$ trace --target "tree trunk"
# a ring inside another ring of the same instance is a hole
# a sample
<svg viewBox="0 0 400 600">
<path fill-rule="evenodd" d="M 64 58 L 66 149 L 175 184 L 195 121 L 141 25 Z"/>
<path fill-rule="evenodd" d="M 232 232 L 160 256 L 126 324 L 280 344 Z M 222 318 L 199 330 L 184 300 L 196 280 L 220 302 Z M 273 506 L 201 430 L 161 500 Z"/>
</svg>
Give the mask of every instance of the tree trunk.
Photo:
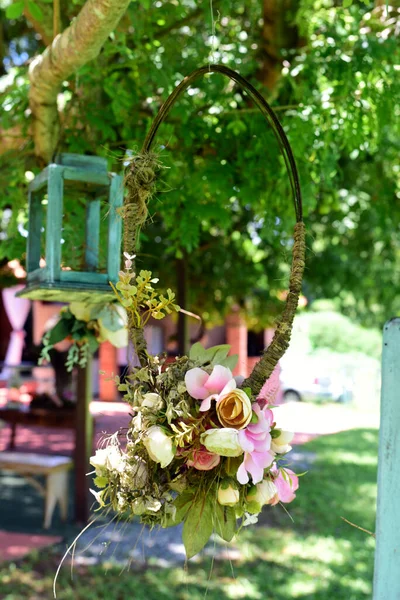
<svg viewBox="0 0 400 600">
<path fill-rule="evenodd" d="M 270 92 L 274 92 L 281 76 L 282 62 L 282 57 L 281 53 L 283 49 L 296 47 L 298 43 L 298 35 L 297 26 L 291 25 L 287 15 L 292 13 L 298 0 L 263 0 L 263 23 L 261 35 L 262 40 L 260 56 L 261 60 L 261 67 L 258 73 L 258 79 L 267 87 Z"/>
</svg>

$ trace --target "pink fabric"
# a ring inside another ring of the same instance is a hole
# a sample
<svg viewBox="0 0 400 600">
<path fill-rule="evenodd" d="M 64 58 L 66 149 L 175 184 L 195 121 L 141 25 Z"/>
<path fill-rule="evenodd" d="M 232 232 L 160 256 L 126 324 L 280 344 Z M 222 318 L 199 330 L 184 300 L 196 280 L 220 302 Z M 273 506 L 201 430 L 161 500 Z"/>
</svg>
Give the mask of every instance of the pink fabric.
<svg viewBox="0 0 400 600">
<path fill-rule="evenodd" d="M 276 405 L 280 403 L 282 396 L 280 388 L 280 376 L 281 368 L 278 362 L 270 376 L 266 381 L 262 388 L 258 398 L 258 401 L 261 406 L 262 407 L 266 405 Z"/>
<path fill-rule="evenodd" d="M 17 365 L 21 363 L 25 333 L 23 327 L 30 311 L 31 303 L 28 299 L 15 297 L 15 294 L 25 287 L 22 285 L 18 285 L 13 287 L 2 289 L 3 302 L 7 316 L 13 329 L 10 339 L 5 359 L 5 365 Z M 2 377 L 7 378 L 11 375 L 12 369 L 5 368 L 2 372 Z"/>
</svg>

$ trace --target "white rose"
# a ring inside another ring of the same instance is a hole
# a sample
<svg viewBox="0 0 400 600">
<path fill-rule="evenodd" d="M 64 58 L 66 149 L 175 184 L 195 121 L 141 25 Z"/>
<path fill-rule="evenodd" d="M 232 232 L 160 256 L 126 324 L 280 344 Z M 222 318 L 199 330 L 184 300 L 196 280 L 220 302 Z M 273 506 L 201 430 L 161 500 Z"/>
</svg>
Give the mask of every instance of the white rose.
<svg viewBox="0 0 400 600">
<path fill-rule="evenodd" d="M 271 503 L 269 502 L 277 497 L 278 491 L 274 483 L 270 480 L 266 479 L 259 483 L 253 488 L 249 494 L 246 499 L 249 502 L 255 502 L 261 506 Z"/>
<path fill-rule="evenodd" d="M 282 430 L 281 430 L 278 437 L 272 439 L 271 444 L 271 450 L 278 454 L 284 454 L 290 451 L 291 449 L 290 443 L 294 437 L 294 433 Z"/>
<path fill-rule="evenodd" d="M 234 487 L 230 484 L 224 488 L 223 484 L 219 487 L 217 496 L 218 503 L 224 506 L 235 506 L 239 501 L 240 497 L 238 489 Z"/>
<path fill-rule="evenodd" d="M 97 449 L 95 455 L 90 458 L 90 463 L 95 469 L 97 476 L 103 476 L 105 473 L 107 468 L 106 466 L 106 462 L 108 454 L 108 448 L 102 449 Z"/>
<path fill-rule="evenodd" d="M 125 456 L 114 446 L 109 446 L 105 448 L 96 450 L 96 454 L 90 458 L 90 464 L 95 468 L 97 476 L 105 476 L 108 469 L 109 470 L 114 470 L 120 472 L 124 471 L 125 463 Z"/>
<path fill-rule="evenodd" d="M 149 428 L 143 440 L 143 442 L 150 457 L 154 461 L 160 464 L 163 469 L 170 464 L 173 459 L 175 454 L 174 450 L 175 450 L 171 439 L 160 427 L 154 425 Z"/>
<path fill-rule="evenodd" d="M 123 472 L 125 465 L 125 456 L 114 446 L 107 447 L 108 453 L 106 460 L 106 467 L 110 470 L 114 471 Z"/>
<path fill-rule="evenodd" d="M 72 302 L 69 306 L 70 311 L 75 317 L 78 320 L 87 322 L 91 320 L 91 314 L 92 306 L 82 303 L 76 302 Z"/>
<path fill-rule="evenodd" d="M 240 456 L 243 452 L 239 442 L 239 435 L 238 430 L 229 428 L 225 428 L 221 429 L 211 429 L 204 432 L 200 437 L 201 443 L 206 447 L 208 451 L 217 454 L 221 456 L 232 457 Z"/>
<path fill-rule="evenodd" d="M 125 348 L 128 344 L 128 330 L 124 326 L 116 331 L 112 331 L 106 328 L 103 324 L 100 318 L 98 322 L 100 338 L 103 341 L 109 341 L 114 347 L 119 348 Z"/>
<path fill-rule="evenodd" d="M 144 407 L 151 409 L 155 409 L 157 407 L 161 407 L 163 403 L 162 399 L 160 395 L 156 393 L 147 393 L 145 394 L 144 394 L 141 402 L 141 406 Z"/>
</svg>

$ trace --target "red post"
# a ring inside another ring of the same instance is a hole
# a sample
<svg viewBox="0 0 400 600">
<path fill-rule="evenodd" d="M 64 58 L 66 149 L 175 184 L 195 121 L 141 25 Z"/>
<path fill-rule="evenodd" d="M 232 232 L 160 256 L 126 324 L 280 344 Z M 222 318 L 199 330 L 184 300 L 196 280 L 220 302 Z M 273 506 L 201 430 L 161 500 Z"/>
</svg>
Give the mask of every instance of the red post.
<svg viewBox="0 0 400 600">
<path fill-rule="evenodd" d="M 248 333 L 246 324 L 238 312 L 232 312 L 226 319 L 226 343 L 231 346 L 231 354 L 238 354 L 239 357 L 237 366 L 234 371 L 234 375 L 241 375 L 247 378 L 248 372 L 247 364 L 248 352 Z"/>
<path fill-rule="evenodd" d="M 111 378 L 118 374 L 117 348 L 114 347 L 110 342 L 106 341 L 100 345 L 99 354 L 99 370 L 105 373 L 100 375 L 99 384 L 99 399 L 102 401 L 116 401 L 118 396 L 116 384 Z"/>
</svg>

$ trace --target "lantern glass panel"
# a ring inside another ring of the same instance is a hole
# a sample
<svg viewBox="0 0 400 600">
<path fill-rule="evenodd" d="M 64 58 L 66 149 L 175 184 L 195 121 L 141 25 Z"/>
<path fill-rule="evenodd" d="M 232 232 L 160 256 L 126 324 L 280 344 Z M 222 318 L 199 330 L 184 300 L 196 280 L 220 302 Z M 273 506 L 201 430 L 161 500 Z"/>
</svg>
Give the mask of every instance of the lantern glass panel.
<svg viewBox="0 0 400 600">
<path fill-rule="evenodd" d="M 108 188 L 104 186 L 94 186 L 89 184 L 76 186 L 74 182 L 64 181 L 64 190 L 62 202 L 62 221 L 60 242 L 60 266 L 62 271 L 89 271 L 101 273 L 107 273 L 107 266 L 108 250 L 106 241 L 108 236 L 108 216 L 110 209 Z M 53 224 L 48 221 L 48 208 L 49 196 L 46 188 L 33 194 L 34 200 L 41 205 L 40 248 L 41 265 L 46 264 L 46 242 L 48 234 L 53 235 Z"/>
</svg>

